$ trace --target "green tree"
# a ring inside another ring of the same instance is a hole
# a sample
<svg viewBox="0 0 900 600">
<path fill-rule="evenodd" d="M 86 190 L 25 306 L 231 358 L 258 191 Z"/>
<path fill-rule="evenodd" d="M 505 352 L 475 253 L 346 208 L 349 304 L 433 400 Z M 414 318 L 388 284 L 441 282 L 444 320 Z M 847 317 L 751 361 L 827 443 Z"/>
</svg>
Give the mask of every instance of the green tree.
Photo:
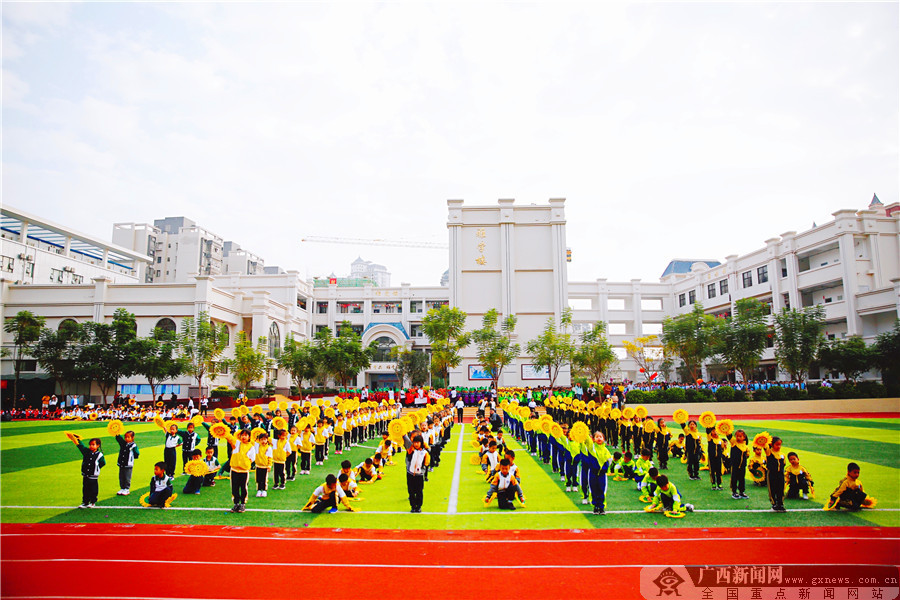
<svg viewBox="0 0 900 600">
<path fill-rule="evenodd" d="M 202 384 L 204 376 L 214 379 L 218 374 L 219 358 L 226 347 L 228 336 L 227 326 L 223 324 L 217 325 L 209 320 L 207 312 L 200 312 L 197 317 L 187 317 L 182 320 L 181 332 L 177 336 L 177 349 L 180 357 L 184 359 L 186 367 L 184 373 L 196 379 L 198 384 L 198 389 L 202 394 Z"/>
<path fill-rule="evenodd" d="M 57 332 L 48 328 L 43 329 L 38 340 L 30 350 L 30 354 L 35 358 L 42 369 L 51 375 L 59 386 L 61 395 L 64 399 L 67 382 L 73 383 L 83 380 L 84 376 L 80 371 L 75 356 L 77 349 L 76 341 L 82 336 L 82 326 L 73 321 L 64 321 Z"/>
<path fill-rule="evenodd" d="M 660 340 L 658 336 L 654 335 L 636 337 L 633 341 L 623 341 L 623 345 L 627 353 L 643 371 L 642 373 L 646 380 L 649 382 L 653 372 L 658 370 L 658 366 L 664 358 L 664 349 L 660 344 Z"/>
<path fill-rule="evenodd" d="M 560 327 L 558 328 L 554 317 L 549 317 L 544 329 L 537 337 L 526 344 L 526 350 L 532 358 L 532 363 L 536 366 L 548 369 L 550 377 L 550 388 L 554 387 L 560 370 L 564 365 L 573 363 L 576 347 L 574 336 L 570 331 L 572 323 L 572 309 L 567 307 L 562 313 L 560 320 Z"/>
<path fill-rule="evenodd" d="M 725 364 L 736 369 L 741 375 L 743 381 L 750 381 L 753 372 L 759 364 L 760 358 L 766 347 L 769 332 L 766 317 L 769 311 L 768 305 L 754 298 L 746 298 L 735 301 L 735 314 L 727 320 L 722 328 L 719 352 Z"/>
<path fill-rule="evenodd" d="M 495 309 L 490 309 L 483 317 L 482 328 L 471 332 L 471 338 L 477 346 L 477 356 L 482 366 L 491 374 L 493 384 L 496 388 L 503 368 L 512 362 L 519 355 L 520 345 L 511 341 L 517 322 L 517 317 L 513 315 L 508 315 L 500 322 L 499 312 Z M 500 323 L 500 330 L 496 328 Z"/>
<path fill-rule="evenodd" d="M 30 354 L 31 347 L 38 340 L 45 323 L 45 318 L 26 310 L 20 311 L 13 317 L 7 318 L 4 324 L 4 331 L 12 336 L 13 350 L 14 383 L 13 390 L 13 407 L 18 400 L 18 384 L 20 379 L 23 357 Z"/>
<path fill-rule="evenodd" d="M 135 374 L 146 378 L 151 388 L 151 395 L 155 400 L 157 386 L 163 382 L 177 377 L 183 374 L 187 367 L 187 360 L 176 355 L 177 338 L 174 332 L 165 331 L 157 328 L 151 336 L 146 338 L 138 338 L 132 341 L 131 354 L 140 357 L 135 367 Z"/>
<path fill-rule="evenodd" d="M 660 339 L 667 354 L 679 357 L 684 363 L 690 373 L 691 379 L 699 378 L 702 366 L 704 360 L 714 355 L 720 342 L 723 326 L 722 321 L 714 316 L 706 314 L 703 310 L 701 303 L 697 302 L 690 313 L 679 315 L 673 318 L 667 317 L 663 323 L 663 332 Z"/>
<path fill-rule="evenodd" d="M 882 378 L 885 384 L 891 388 L 900 387 L 900 319 L 895 321 L 893 330 L 877 335 L 875 344 L 873 345 L 875 362 L 879 367 L 882 373 Z"/>
<path fill-rule="evenodd" d="M 429 339 L 432 348 L 431 363 L 432 374 L 447 381 L 450 369 L 458 366 L 462 359 L 460 351 L 471 343 L 471 334 L 464 332 L 467 314 L 459 309 L 444 305 L 438 308 L 429 310 L 422 322 L 422 330 Z"/>
<path fill-rule="evenodd" d="M 110 391 L 114 391 L 120 378 L 130 376 L 136 372 L 137 366 L 143 357 L 136 353 L 132 342 L 136 337 L 136 323 L 134 315 L 121 308 L 115 311 L 112 322 L 108 324 L 92 321 L 84 322 L 81 327 L 82 333 L 75 356 L 77 370 L 85 375 L 85 380 L 96 382 L 101 392 L 101 402 L 105 403 Z"/>
<path fill-rule="evenodd" d="M 573 362 L 580 371 L 586 374 L 591 382 L 600 383 L 608 371 L 618 364 L 618 358 L 609 343 L 605 335 L 606 324 L 601 321 L 595 323 L 590 330 L 583 333 L 581 337 L 581 344 L 576 350 Z"/>
<path fill-rule="evenodd" d="M 808 372 L 809 366 L 816 358 L 824 339 L 823 333 L 824 325 L 824 307 L 820 305 L 801 309 L 784 309 L 775 316 L 775 356 L 779 365 L 784 371 L 788 372 L 793 380 L 802 381 Z"/>
<path fill-rule="evenodd" d="M 369 367 L 378 347 L 373 343 L 366 347 L 362 345 L 359 335 L 354 332 L 350 323 L 345 321 L 338 329 L 338 335 L 334 336 L 329 328 L 324 328 L 315 335 L 316 348 L 315 353 L 321 372 L 333 378 L 341 387 L 345 387 L 349 380 L 356 377 L 360 371 Z"/>
<path fill-rule="evenodd" d="M 299 341 L 294 339 L 292 334 L 288 334 L 278 360 L 279 367 L 287 370 L 299 391 L 299 395 L 303 397 L 303 381 L 311 381 L 320 373 L 317 365 L 315 349 L 312 343 L 308 340 Z"/>
<path fill-rule="evenodd" d="M 396 364 L 395 371 L 400 382 L 400 387 L 406 387 L 404 383 L 408 380 L 412 386 L 419 386 L 423 385 L 427 382 L 429 369 L 429 356 L 424 352 L 411 350 L 401 346 L 393 346 L 390 351 L 392 359 Z"/>
<path fill-rule="evenodd" d="M 824 343 L 820 349 L 818 358 L 820 365 L 829 371 L 841 374 L 849 381 L 853 381 L 876 365 L 876 352 L 865 344 L 861 336 L 851 336 L 840 340 L 834 340 L 829 343 Z"/>
<path fill-rule="evenodd" d="M 231 368 L 233 381 L 236 387 L 242 392 L 246 392 L 253 382 L 258 380 L 263 379 L 270 364 L 270 360 L 268 356 L 268 340 L 264 337 L 260 337 L 255 348 L 250 340 L 243 331 L 239 331 L 234 351 L 234 358 L 224 362 Z"/>
</svg>

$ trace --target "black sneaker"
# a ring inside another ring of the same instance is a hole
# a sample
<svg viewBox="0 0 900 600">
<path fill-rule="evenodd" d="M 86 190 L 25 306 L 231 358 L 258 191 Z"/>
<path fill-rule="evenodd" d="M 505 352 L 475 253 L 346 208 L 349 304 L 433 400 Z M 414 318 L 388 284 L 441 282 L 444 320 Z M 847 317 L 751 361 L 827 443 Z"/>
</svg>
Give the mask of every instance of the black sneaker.
<svg viewBox="0 0 900 600">
<path fill-rule="evenodd" d="M 741 498 L 737 493 L 733 493 L 731 497 L 733 498 L 731 499 L 741 499 Z"/>
<path fill-rule="evenodd" d="M 749 499 L 749 496 L 744 493 L 740 493 L 739 496 L 740 499 Z"/>
<path fill-rule="evenodd" d="M 230 512 L 235 513 L 236 513 L 240 512 L 240 508 L 238 504 L 235 504 L 232 508 Z"/>
<path fill-rule="evenodd" d="M 595 506 L 593 509 L 593 514 L 597 515 L 602 514 L 602 509 L 599 507 Z"/>
<path fill-rule="evenodd" d="M 694 506 L 691 504 L 685 504 L 684 507 L 687 512 L 694 512 Z"/>
<path fill-rule="evenodd" d="M 245 504 L 240 504 L 238 508 L 238 512 L 240 513 L 244 513 L 246 510 L 246 508 Z"/>
</svg>

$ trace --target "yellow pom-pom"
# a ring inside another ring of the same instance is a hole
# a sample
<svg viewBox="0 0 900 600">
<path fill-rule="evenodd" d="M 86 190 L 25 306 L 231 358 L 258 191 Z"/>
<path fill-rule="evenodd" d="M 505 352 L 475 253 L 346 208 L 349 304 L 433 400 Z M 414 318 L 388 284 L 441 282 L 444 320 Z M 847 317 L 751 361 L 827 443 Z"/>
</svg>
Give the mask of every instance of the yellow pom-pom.
<svg viewBox="0 0 900 600">
<path fill-rule="evenodd" d="M 731 434 L 734 430 L 734 426 L 732 420 L 728 419 L 725 419 L 717 423 L 716 430 L 720 436 L 725 437 Z"/>
<path fill-rule="evenodd" d="M 704 411 L 700 416 L 699 421 L 702 426 L 706 428 L 710 428 L 715 426 L 716 422 L 716 418 L 715 414 L 711 411 Z"/>
<path fill-rule="evenodd" d="M 633 419 L 635 415 L 635 410 L 631 407 L 626 407 L 622 412 L 622 416 L 627 420 Z"/>
<path fill-rule="evenodd" d="M 223 409 L 221 408 L 217 408 L 215 409 L 214 410 L 214 417 L 218 420 L 223 420 L 225 417 L 225 413 Z"/>
<path fill-rule="evenodd" d="M 225 438 L 230 431 L 229 427 L 223 423 L 217 423 L 212 425 L 210 429 L 210 433 L 213 437 L 217 439 L 221 439 Z"/>
<path fill-rule="evenodd" d="M 679 424 L 683 424 L 687 422 L 689 418 L 689 414 L 687 410 L 683 409 L 677 409 L 673 414 L 673 420 Z"/>
<path fill-rule="evenodd" d="M 759 433 L 754 437 L 753 441 L 753 445 L 762 448 L 764 448 L 770 444 L 772 439 L 768 432 L 764 431 Z"/>
<path fill-rule="evenodd" d="M 202 426 L 204 420 L 202 416 L 198 414 L 191 418 L 191 422 L 197 427 Z"/>
<path fill-rule="evenodd" d="M 196 477 L 201 477 L 206 475 L 209 471 L 208 466 L 201 460 L 191 460 L 186 463 L 185 469 L 188 475 Z"/>
<path fill-rule="evenodd" d="M 635 415 L 640 418 L 643 419 L 647 417 L 648 412 L 645 406 L 639 406 L 635 408 Z"/>
<path fill-rule="evenodd" d="M 108 423 L 107 430 L 110 435 L 115 436 L 120 435 L 124 431 L 124 427 L 123 423 L 119 420 L 113 420 Z"/>
<path fill-rule="evenodd" d="M 272 421 L 272 425 L 274 429 L 281 430 L 286 430 L 288 425 L 286 420 L 282 417 L 278 416 L 280 417 L 275 417 Z"/>
<path fill-rule="evenodd" d="M 470 457 L 470 464 L 474 465 L 478 465 L 482 462 L 478 454 L 472 454 Z"/>
<path fill-rule="evenodd" d="M 612 408 L 609 415 L 613 420 L 619 420 L 622 416 L 622 412 L 621 410 L 617 408 Z"/>
</svg>

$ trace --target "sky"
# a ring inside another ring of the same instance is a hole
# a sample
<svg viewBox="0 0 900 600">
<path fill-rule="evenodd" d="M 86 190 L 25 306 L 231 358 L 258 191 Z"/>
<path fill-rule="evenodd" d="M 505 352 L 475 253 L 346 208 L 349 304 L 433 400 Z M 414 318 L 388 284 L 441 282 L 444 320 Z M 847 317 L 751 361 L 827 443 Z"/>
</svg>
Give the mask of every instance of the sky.
<svg viewBox="0 0 900 600">
<path fill-rule="evenodd" d="M 716 259 L 757 250 L 769 238 L 828 222 L 839 208 L 864 209 L 875 192 L 885 204 L 898 201 L 898 110 L 900 98 L 898 3 L 639 3 L 349 2 L 335 3 L 220 4 L 210 3 L 2 3 L 2 202 L 108 240 L 114 224 L 183 215 L 274 264 L 307 276 L 347 273 L 356 256 L 388 266 L 393 284 L 436 285 L 448 264 L 447 251 L 301 243 L 306 235 L 447 242 L 447 199 L 483 206 L 508 197 L 526 205 L 566 197 L 567 243 L 573 250 L 569 281 L 657 279 L 672 258 Z"/>
</svg>

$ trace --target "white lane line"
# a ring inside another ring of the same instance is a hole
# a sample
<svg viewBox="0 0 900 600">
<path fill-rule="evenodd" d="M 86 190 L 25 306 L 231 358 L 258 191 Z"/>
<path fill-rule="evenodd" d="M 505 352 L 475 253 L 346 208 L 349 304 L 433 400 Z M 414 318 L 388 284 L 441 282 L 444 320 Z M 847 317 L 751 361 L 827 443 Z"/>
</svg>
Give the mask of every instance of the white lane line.
<svg viewBox="0 0 900 600">
<path fill-rule="evenodd" d="M 464 435 L 465 429 L 465 424 L 461 424 L 460 428 L 458 444 L 456 452 L 454 474 L 448 500 L 447 514 L 457 514 L 457 510 L 459 490 L 461 473 Z"/>
</svg>

